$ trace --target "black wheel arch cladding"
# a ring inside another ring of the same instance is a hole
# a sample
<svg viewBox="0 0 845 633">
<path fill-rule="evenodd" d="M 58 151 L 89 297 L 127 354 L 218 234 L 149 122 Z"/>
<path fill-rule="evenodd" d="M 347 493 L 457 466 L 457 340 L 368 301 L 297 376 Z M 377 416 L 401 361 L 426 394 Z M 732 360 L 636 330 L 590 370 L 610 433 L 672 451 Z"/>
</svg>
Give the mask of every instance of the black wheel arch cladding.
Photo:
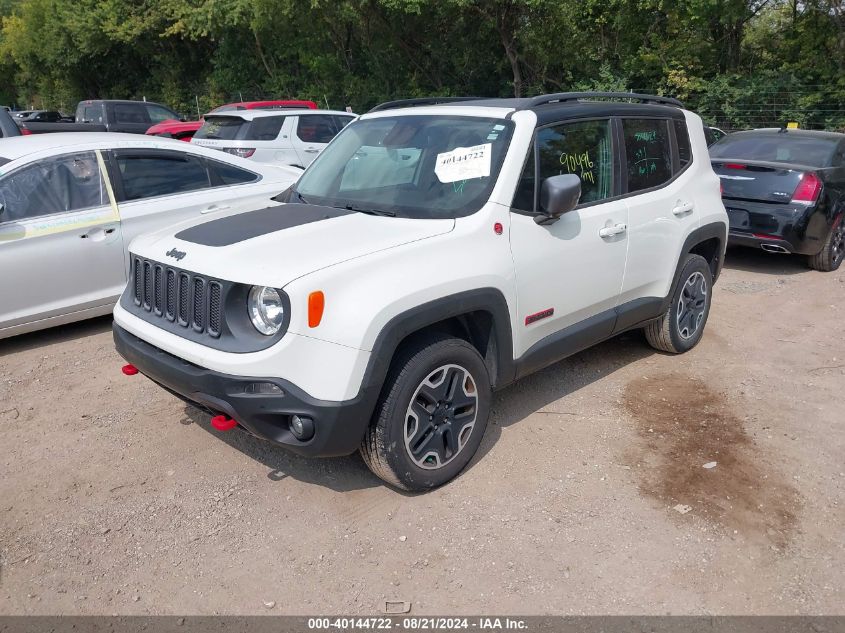
<svg viewBox="0 0 845 633">
<path fill-rule="evenodd" d="M 394 357 L 402 342 L 427 328 L 454 319 L 464 319 L 471 338 L 475 338 L 482 349 L 478 350 L 485 362 L 494 388 L 512 382 L 515 371 L 512 350 L 512 337 L 509 312 L 505 298 L 499 289 L 491 288 L 480 288 L 443 297 L 417 306 L 392 318 L 380 332 L 373 347 L 373 354 L 365 373 L 363 384 L 372 387 L 382 387 Z M 490 314 L 489 332 L 484 332 L 485 326 L 472 319 L 467 319 L 468 314 Z"/>
</svg>

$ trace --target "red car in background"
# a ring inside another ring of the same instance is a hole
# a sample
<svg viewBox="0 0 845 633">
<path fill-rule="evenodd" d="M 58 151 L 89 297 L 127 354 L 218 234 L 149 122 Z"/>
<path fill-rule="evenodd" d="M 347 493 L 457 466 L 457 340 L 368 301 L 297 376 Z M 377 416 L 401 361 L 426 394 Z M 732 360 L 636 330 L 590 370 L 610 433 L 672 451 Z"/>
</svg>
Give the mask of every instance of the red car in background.
<svg viewBox="0 0 845 633">
<path fill-rule="evenodd" d="M 222 105 L 212 110 L 209 114 L 231 111 L 257 109 L 265 110 L 298 108 L 317 109 L 317 103 L 307 100 L 269 100 L 267 101 L 259 101 L 239 102 Z M 145 134 L 165 137 L 190 142 L 195 133 L 202 125 L 203 121 L 180 121 L 175 120 L 167 120 L 152 126 L 147 130 Z"/>
</svg>

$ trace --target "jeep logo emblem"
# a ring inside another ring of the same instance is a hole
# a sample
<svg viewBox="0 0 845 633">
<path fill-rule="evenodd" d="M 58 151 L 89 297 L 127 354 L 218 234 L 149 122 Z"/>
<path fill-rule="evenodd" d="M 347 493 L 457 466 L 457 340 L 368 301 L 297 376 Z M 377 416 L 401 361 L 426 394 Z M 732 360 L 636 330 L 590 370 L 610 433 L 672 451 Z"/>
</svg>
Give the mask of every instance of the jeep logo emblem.
<svg viewBox="0 0 845 633">
<path fill-rule="evenodd" d="M 179 261 L 185 257 L 186 253 L 182 251 L 177 250 L 176 248 L 173 248 L 166 253 L 167 256 L 172 257 Z"/>
</svg>

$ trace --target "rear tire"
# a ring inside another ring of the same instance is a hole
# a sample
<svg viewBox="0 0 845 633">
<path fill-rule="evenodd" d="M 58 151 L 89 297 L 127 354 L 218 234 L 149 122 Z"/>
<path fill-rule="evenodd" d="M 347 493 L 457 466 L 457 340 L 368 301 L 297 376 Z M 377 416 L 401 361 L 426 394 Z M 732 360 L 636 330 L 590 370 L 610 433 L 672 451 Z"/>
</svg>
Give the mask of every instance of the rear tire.
<svg viewBox="0 0 845 633">
<path fill-rule="evenodd" d="M 660 351 L 675 354 L 683 353 L 693 348 L 701 339 L 709 313 L 712 294 L 712 275 L 710 267 L 703 257 L 694 254 L 687 256 L 677 284 L 672 294 L 669 308 L 662 316 L 648 324 L 644 329 L 645 335 L 650 345 Z"/>
<path fill-rule="evenodd" d="M 831 272 L 837 270 L 845 259 L 845 215 L 840 215 L 835 221 L 821 251 L 815 255 L 808 257 L 808 265 L 813 269 L 824 272 Z"/>
<path fill-rule="evenodd" d="M 402 350 L 392 364 L 372 420 L 359 451 L 373 473 L 389 484 L 406 491 L 425 491 L 447 483 L 464 469 L 476 452 L 486 429 L 492 394 L 487 368 L 477 350 L 466 341 L 443 335 L 434 335 Z"/>
</svg>

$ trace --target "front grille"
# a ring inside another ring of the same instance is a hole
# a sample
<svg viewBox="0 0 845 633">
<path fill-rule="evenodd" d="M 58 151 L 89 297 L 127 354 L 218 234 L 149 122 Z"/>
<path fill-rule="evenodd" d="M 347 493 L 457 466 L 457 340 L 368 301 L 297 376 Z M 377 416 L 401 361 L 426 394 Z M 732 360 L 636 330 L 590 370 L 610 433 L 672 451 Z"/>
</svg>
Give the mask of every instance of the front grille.
<svg viewBox="0 0 845 633">
<path fill-rule="evenodd" d="M 216 282 L 209 282 L 209 292 L 210 298 L 209 303 L 208 334 L 219 336 L 221 329 L 221 312 L 220 308 L 221 290 L 220 284 Z"/>
<path fill-rule="evenodd" d="M 173 268 L 135 256 L 132 261 L 133 297 L 135 306 L 153 316 L 162 318 L 186 328 L 192 328 L 195 332 L 219 338 L 222 332 L 223 312 L 222 304 L 223 296 L 221 283 L 195 274 Z"/>
</svg>

